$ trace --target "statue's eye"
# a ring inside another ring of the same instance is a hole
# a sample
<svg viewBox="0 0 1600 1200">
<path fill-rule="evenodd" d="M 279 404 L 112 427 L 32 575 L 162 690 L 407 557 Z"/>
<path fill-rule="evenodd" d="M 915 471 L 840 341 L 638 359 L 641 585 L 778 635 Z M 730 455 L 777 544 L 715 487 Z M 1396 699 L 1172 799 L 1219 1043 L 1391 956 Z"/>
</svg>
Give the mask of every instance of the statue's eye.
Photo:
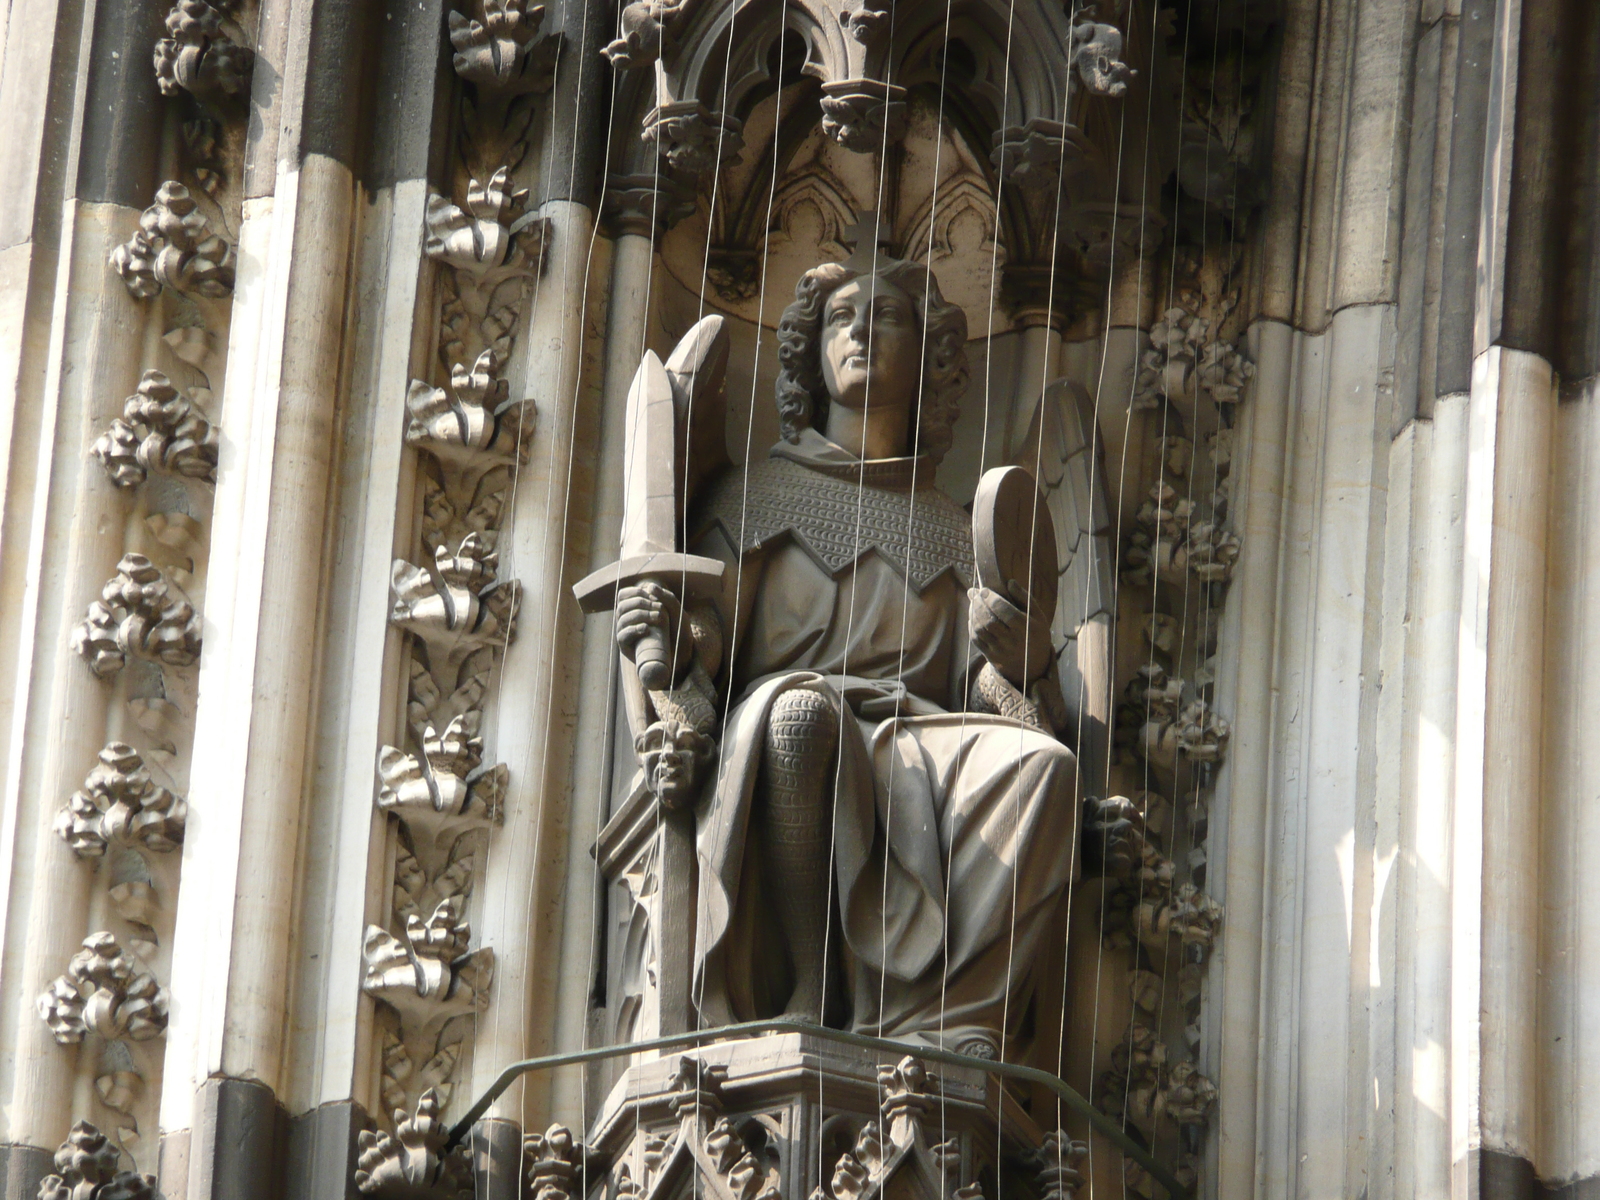
<svg viewBox="0 0 1600 1200">
<path fill-rule="evenodd" d="M 851 322 L 853 313 L 846 307 L 841 306 L 832 310 L 829 319 L 829 324 L 837 326 L 842 325 L 847 325 Z"/>
</svg>

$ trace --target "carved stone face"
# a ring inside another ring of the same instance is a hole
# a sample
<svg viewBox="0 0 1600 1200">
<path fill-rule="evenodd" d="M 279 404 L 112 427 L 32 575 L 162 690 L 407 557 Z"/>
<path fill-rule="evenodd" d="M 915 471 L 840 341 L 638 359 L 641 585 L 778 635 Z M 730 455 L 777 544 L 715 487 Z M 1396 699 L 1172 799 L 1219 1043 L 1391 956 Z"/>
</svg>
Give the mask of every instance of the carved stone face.
<svg viewBox="0 0 1600 1200">
<path fill-rule="evenodd" d="M 875 409 L 912 408 L 921 370 L 922 333 L 912 300 L 903 289 L 882 279 L 866 276 L 845 282 L 830 295 L 824 306 L 820 344 L 822 376 L 832 403 L 859 410 L 870 404 Z"/>
<path fill-rule="evenodd" d="M 688 738 L 681 742 L 670 741 L 646 752 L 644 764 L 650 790 L 664 806 L 675 809 L 693 802 L 701 758 Z"/>
</svg>

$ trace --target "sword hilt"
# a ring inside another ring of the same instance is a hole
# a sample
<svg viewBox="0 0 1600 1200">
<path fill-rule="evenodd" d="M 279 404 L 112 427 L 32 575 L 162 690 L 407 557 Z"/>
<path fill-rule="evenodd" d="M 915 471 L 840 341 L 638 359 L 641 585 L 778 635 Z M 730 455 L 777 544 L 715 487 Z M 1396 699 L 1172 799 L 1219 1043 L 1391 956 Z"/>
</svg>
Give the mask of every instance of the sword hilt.
<svg viewBox="0 0 1600 1200">
<path fill-rule="evenodd" d="M 656 627 L 651 627 L 636 644 L 633 659 L 642 685 L 649 691 L 660 691 L 671 687 L 673 680 L 672 648 L 669 644 L 664 631 Z"/>
<path fill-rule="evenodd" d="M 574 592 L 585 612 L 604 611 L 613 607 L 617 588 L 648 581 L 657 582 L 675 592 L 681 605 L 693 594 L 708 595 L 716 591 L 726 567 L 720 560 L 672 551 L 630 557 L 596 571 L 574 586 Z M 633 658 L 642 685 L 650 692 L 671 688 L 674 678 L 673 647 L 665 632 L 652 626 L 636 645 Z"/>
</svg>

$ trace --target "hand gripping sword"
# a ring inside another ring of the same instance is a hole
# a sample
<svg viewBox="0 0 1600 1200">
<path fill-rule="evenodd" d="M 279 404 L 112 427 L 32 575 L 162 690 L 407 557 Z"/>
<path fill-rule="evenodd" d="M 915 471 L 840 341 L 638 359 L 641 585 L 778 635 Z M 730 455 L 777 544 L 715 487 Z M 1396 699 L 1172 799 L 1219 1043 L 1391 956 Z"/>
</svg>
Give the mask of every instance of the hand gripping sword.
<svg viewBox="0 0 1600 1200">
<path fill-rule="evenodd" d="M 691 486 L 725 457 L 718 399 L 724 384 L 728 347 L 722 316 L 705 317 L 683 338 L 665 365 L 653 351 L 646 352 L 629 391 L 625 426 L 623 527 L 620 560 L 586 576 L 572 589 L 585 613 L 613 610 L 618 589 L 651 580 L 671 589 L 681 602 L 716 591 L 726 568 L 722 561 L 679 551 L 679 529 Z M 651 692 L 673 686 L 672 646 L 662 631 L 653 627 L 638 644 L 633 657 L 642 685 Z"/>
</svg>

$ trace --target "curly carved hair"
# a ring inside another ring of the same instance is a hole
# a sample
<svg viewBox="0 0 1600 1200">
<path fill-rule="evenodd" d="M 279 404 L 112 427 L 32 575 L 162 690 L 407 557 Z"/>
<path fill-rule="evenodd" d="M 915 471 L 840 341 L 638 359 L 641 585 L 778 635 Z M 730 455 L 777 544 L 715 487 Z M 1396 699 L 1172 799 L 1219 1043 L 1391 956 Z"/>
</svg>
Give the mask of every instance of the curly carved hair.
<svg viewBox="0 0 1600 1200">
<path fill-rule="evenodd" d="M 924 333 L 924 370 L 917 412 L 917 451 L 939 461 L 950 446 L 961 399 L 969 380 L 966 354 L 967 324 L 963 309 L 945 301 L 932 274 L 924 265 L 895 259 L 883 259 L 872 275 L 903 290 L 911 299 Z M 795 442 L 804 429 L 825 425 L 829 399 L 822 379 L 819 345 L 823 311 L 829 296 L 842 285 L 865 274 L 843 264 L 827 263 L 805 272 L 796 285 L 795 300 L 785 310 L 778 325 L 779 359 L 776 393 L 782 438 Z"/>
</svg>

